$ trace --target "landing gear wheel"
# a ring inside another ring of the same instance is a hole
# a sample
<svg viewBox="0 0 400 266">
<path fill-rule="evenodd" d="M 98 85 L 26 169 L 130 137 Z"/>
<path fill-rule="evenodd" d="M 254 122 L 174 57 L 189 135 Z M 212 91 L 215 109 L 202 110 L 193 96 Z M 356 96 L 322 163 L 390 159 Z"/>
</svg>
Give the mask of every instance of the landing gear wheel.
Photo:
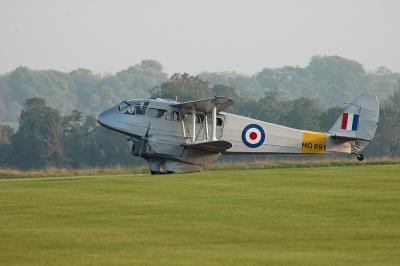
<svg viewBox="0 0 400 266">
<path fill-rule="evenodd" d="M 362 154 L 357 154 L 357 157 L 358 161 L 363 161 L 364 159 L 364 155 Z"/>
</svg>

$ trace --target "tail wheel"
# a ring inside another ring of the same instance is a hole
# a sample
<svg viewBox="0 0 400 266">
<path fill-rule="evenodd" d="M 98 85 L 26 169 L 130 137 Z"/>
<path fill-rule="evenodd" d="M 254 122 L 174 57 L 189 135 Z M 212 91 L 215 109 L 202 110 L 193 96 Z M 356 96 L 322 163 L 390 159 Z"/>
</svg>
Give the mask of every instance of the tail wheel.
<svg viewBox="0 0 400 266">
<path fill-rule="evenodd" d="M 358 161 L 363 161 L 364 159 L 364 155 L 362 154 L 357 154 L 357 157 Z"/>
</svg>

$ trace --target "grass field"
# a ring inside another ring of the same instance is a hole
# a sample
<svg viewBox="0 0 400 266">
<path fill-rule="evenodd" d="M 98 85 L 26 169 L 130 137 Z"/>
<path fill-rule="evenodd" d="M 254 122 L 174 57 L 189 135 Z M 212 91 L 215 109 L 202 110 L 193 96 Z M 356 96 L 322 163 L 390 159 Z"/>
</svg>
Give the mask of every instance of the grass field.
<svg viewBox="0 0 400 266">
<path fill-rule="evenodd" d="M 0 265 L 269 265 L 400 265 L 400 165 L 359 166 L 227 171 L 219 171 L 190 174 L 155 176 L 144 175 L 96 176 L 12 179 L 0 179 Z"/>
</svg>

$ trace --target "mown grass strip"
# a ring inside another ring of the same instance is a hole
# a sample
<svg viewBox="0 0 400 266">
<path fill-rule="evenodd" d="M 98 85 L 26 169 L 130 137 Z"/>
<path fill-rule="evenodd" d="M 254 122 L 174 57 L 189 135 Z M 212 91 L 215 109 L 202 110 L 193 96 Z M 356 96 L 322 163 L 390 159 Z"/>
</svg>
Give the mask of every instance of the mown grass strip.
<svg viewBox="0 0 400 266">
<path fill-rule="evenodd" d="M 334 166 L 354 166 L 377 165 L 393 165 L 400 164 L 400 158 L 394 158 L 384 157 L 382 158 L 373 158 L 360 162 L 354 159 L 325 159 L 297 160 L 293 159 L 289 160 L 271 160 L 249 161 L 239 161 L 227 163 L 218 162 L 207 166 L 205 170 L 212 171 L 238 170 L 257 169 L 293 168 L 325 167 Z M 50 167 L 42 169 L 25 170 L 6 168 L 0 168 L 0 179 L 21 178 L 57 177 L 66 176 L 92 176 L 115 175 L 145 174 L 149 173 L 147 165 L 135 167 L 122 166 L 118 165 L 118 166 L 103 168 L 62 168 Z"/>
</svg>

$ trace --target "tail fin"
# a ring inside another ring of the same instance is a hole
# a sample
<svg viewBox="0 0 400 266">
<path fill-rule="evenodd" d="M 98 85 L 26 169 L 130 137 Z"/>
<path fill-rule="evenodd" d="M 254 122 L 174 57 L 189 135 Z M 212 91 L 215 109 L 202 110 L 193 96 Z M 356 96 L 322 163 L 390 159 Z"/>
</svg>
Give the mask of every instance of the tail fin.
<svg viewBox="0 0 400 266">
<path fill-rule="evenodd" d="M 372 93 L 371 93 L 360 96 L 348 105 L 329 131 L 329 133 L 338 138 L 347 139 L 356 141 L 356 147 L 358 151 L 364 149 L 374 136 L 377 128 L 379 116 L 379 102 L 377 96 Z"/>
</svg>

